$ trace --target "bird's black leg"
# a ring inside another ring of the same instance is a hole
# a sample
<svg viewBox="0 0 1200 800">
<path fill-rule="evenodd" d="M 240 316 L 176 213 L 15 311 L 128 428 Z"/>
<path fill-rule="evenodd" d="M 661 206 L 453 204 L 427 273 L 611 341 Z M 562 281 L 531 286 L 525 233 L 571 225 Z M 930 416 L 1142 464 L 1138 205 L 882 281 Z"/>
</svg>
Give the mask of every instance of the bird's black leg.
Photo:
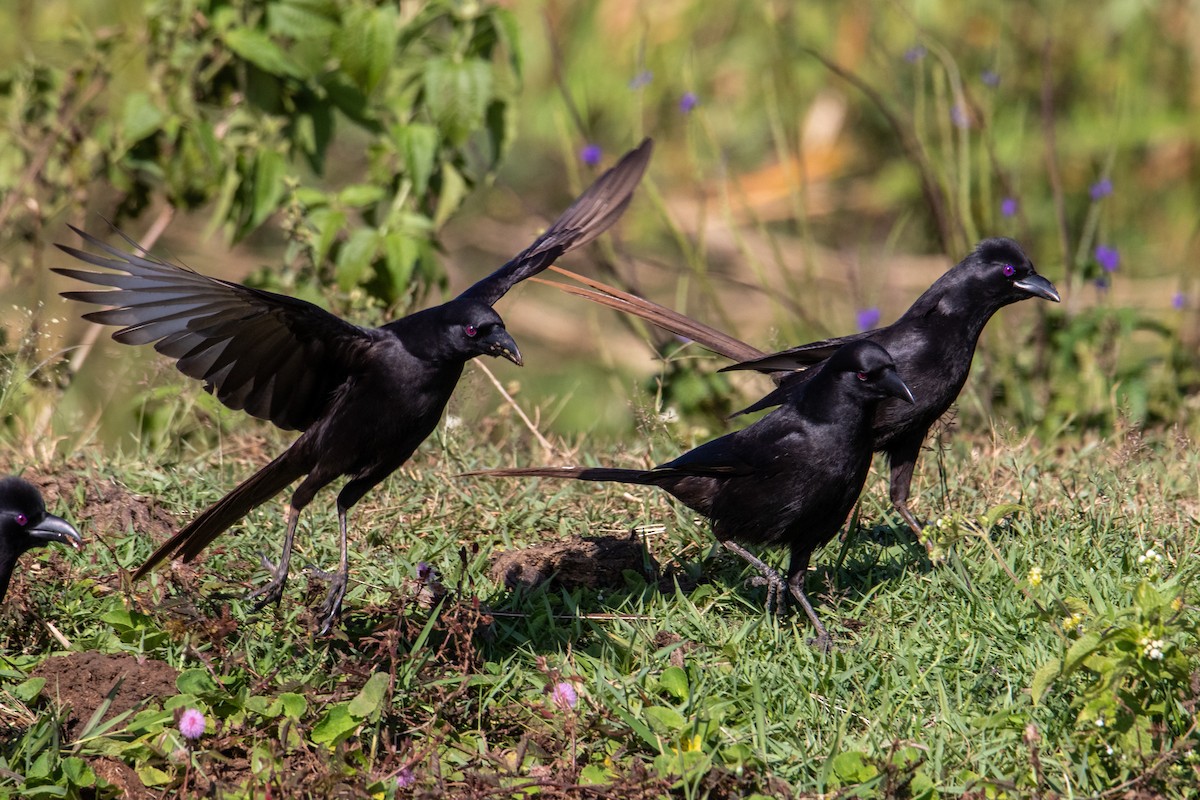
<svg viewBox="0 0 1200 800">
<path fill-rule="evenodd" d="M 922 539 L 923 529 L 907 505 L 916 460 L 922 440 L 917 440 L 915 444 L 907 443 L 889 452 L 890 472 L 890 499 L 895 509 L 913 532 L 919 542 L 923 544 L 928 552 L 932 546 L 930 542 Z"/>
<path fill-rule="evenodd" d="M 765 583 L 767 589 L 766 612 L 783 613 L 786 583 L 780 574 L 757 557 L 732 540 L 726 540 L 721 542 L 725 548 L 741 557 L 759 571 L 761 577 L 755 581 Z"/>
<path fill-rule="evenodd" d="M 329 632 L 340 615 L 344 596 L 347 590 L 349 573 L 348 556 L 347 509 L 338 503 L 338 515 L 340 534 L 340 560 L 339 569 L 331 574 L 311 566 L 307 568 L 311 576 L 329 582 L 330 586 L 327 596 L 319 612 L 320 626 L 317 635 L 321 636 Z"/>
<path fill-rule="evenodd" d="M 808 567 L 809 553 L 793 549 L 789 566 L 788 586 L 792 595 L 801 605 L 815 628 L 817 636 L 809 642 L 824 651 L 829 651 L 832 641 L 804 592 L 804 585 Z"/>
<path fill-rule="evenodd" d="M 278 605 L 281 600 L 287 579 L 292 552 L 295 533 L 298 523 L 300 511 L 293 506 L 290 507 L 284 544 L 278 565 L 272 563 L 264 553 L 261 557 L 262 565 L 272 577 L 270 581 L 247 596 L 247 600 L 262 597 L 254 606 L 254 611 L 259 611 L 271 603 Z"/>
</svg>

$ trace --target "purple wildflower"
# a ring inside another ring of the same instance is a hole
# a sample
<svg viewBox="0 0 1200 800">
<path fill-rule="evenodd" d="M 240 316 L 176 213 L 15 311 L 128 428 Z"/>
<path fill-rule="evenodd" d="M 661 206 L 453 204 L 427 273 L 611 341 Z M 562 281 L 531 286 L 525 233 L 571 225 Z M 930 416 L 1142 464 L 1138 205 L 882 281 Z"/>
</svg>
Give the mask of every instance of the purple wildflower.
<svg viewBox="0 0 1200 800">
<path fill-rule="evenodd" d="M 991 88 L 995 88 L 999 86 L 1000 82 L 1000 74 L 991 69 L 985 69 L 981 75 L 981 80 L 983 84 Z"/>
<path fill-rule="evenodd" d="M 911 47 L 904 53 L 904 60 L 909 63 L 915 63 L 924 58 L 927 53 L 926 47 L 918 44 Z"/>
<path fill-rule="evenodd" d="M 405 767 L 400 769 L 395 778 L 396 788 L 401 789 L 406 788 L 413 785 L 416 781 L 416 777 L 411 768 Z"/>
<path fill-rule="evenodd" d="M 1011 218 L 1015 216 L 1019 207 L 1018 201 L 1014 198 L 1010 197 L 1005 197 L 1000 204 L 1000 211 L 1002 216 Z"/>
<path fill-rule="evenodd" d="M 635 75 L 629 82 L 629 88 L 635 90 L 640 89 L 650 84 L 653 79 L 653 73 L 648 70 L 642 70 Z"/>
<path fill-rule="evenodd" d="M 953 125 L 960 129 L 968 129 L 971 125 L 969 113 L 963 104 L 955 104 L 951 109 L 950 115 Z"/>
<path fill-rule="evenodd" d="M 416 570 L 418 579 L 424 582 L 429 580 L 433 575 L 433 568 L 427 562 L 419 561 Z"/>
<path fill-rule="evenodd" d="M 1181 310 L 1185 308 L 1187 304 L 1186 294 L 1178 290 L 1173 296 L 1172 301 L 1172 306 L 1174 309 Z"/>
<path fill-rule="evenodd" d="M 195 741 L 199 739 L 203 736 L 206 725 L 206 721 L 203 714 L 200 710 L 193 708 L 188 708 L 181 714 L 178 724 L 179 729 L 184 738 L 190 741 Z"/>
<path fill-rule="evenodd" d="M 698 103 L 698 98 L 695 93 L 688 91 L 683 94 L 679 102 L 679 107 L 680 111 L 686 114 L 694 110 Z"/>
<path fill-rule="evenodd" d="M 1097 201 L 1112 194 L 1113 190 L 1113 186 L 1112 182 L 1109 178 L 1105 177 L 1093 184 L 1090 189 L 1090 196 L 1093 201 Z"/>
<path fill-rule="evenodd" d="M 1104 271 L 1110 273 L 1116 271 L 1120 264 L 1120 255 L 1116 248 L 1104 245 L 1100 245 L 1095 248 L 1094 255 L 1096 261 Z"/>
<path fill-rule="evenodd" d="M 602 149 L 597 144 L 588 144 L 580 150 L 580 158 L 584 164 L 591 167 L 595 167 L 600 163 L 602 156 Z"/>
<path fill-rule="evenodd" d="M 879 323 L 881 316 L 879 307 L 868 307 L 858 311 L 856 317 L 859 332 L 873 329 Z"/>
<path fill-rule="evenodd" d="M 578 696 L 576 691 L 570 683 L 565 681 L 560 681 L 554 685 L 550 694 L 553 702 L 562 710 L 568 710 L 575 707 L 578 701 Z"/>
</svg>

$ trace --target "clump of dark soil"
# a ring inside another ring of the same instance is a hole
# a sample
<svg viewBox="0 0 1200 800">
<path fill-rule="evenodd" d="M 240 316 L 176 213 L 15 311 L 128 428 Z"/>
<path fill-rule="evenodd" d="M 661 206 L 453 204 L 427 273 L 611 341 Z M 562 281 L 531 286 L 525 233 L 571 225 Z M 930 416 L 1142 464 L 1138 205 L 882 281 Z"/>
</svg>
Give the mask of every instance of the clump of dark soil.
<svg viewBox="0 0 1200 800">
<path fill-rule="evenodd" d="M 41 489 L 49 508 L 54 508 L 60 499 L 70 509 L 68 519 L 84 533 L 85 538 L 125 533 L 131 530 L 140 534 L 147 534 L 154 540 L 165 539 L 176 530 L 177 524 L 175 517 L 154 499 L 136 495 L 111 479 L 98 479 L 71 472 L 63 471 L 56 475 L 28 474 L 26 478 Z"/>
<path fill-rule="evenodd" d="M 32 672 L 32 676 L 47 679 L 41 694 L 54 703 L 70 709 L 64 732 L 68 741 L 74 739 L 115 686 L 119 685 L 102 720 L 106 720 L 126 711 L 137 708 L 146 700 L 167 698 L 178 694 L 176 683 L 179 673 L 167 663 L 151 659 L 142 659 L 126 654 L 103 654 L 95 652 L 78 652 L 46 659 Z"/>
<path fill-rule="evenodd" d="M 653 581 L 659 567 L 639 538 L 603 537 L 575 537 L 562 541 L 550 542 L 514 551 L 502 553 L 493 558 L 490 573 L 492 579 L 510 589 L 521 587 L 530 588 L 548 583 L 551 587 L 600 589 L 605 588 L 618 589 L 625 586 L 624 570 L 632 570 L 641 574 L 649 581 Z"/>
</svg>

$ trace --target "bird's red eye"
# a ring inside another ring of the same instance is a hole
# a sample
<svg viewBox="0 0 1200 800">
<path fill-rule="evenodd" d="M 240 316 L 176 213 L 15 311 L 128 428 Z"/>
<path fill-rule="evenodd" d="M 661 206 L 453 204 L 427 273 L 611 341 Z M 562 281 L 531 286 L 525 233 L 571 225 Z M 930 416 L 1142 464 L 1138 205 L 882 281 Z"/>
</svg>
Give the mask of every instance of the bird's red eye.
<svg viewBox="0 0 1200 800">
<path fill-rule="evenodd" d="M 475 325 L 467 324 L 464 329 L 466 336 L 471 337 L 476 337 L 478 331 Z"/>
<path fill-rule="evenodd" d="M 17 513 L 16 518 L 17 524 L 21 526 L 25 526 L 28 522 L 28 517 L 22 513 Z"/>
<path fill-rule="evenodd" d="M 857 373 L 857 378 L 861 381 L 866 381 L 868 378 L 868 374 L 862 370 Z"/>
<path fill-rule="evenodd" d="M 1010 264 L 1005 264 L 1002 269 L 1004 276 L 1009 277 L 1013 276 L 1016 272 L 1015 267 Z"/>
</svg>

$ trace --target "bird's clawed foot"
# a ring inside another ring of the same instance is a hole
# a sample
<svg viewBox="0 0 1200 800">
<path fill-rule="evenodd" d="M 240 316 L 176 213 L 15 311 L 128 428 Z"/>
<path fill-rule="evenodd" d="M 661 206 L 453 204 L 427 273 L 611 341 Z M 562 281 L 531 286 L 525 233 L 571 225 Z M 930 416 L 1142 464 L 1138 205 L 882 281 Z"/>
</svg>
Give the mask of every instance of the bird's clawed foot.
<svg viewBox="0 0 1200 800">
<path fill-rule="evenodd" d="M 270 581 L 249 594 L 245 599 L 250 600 L 261 598 L 254 605 L 254 612 L 260 611 L 270 604 L 278 605 L 281 601 L 288 576 L 288 564 L 282 558 L 279 565 L 273 564 L 264 553 L 261 557 L 261 562 L 264 569 L 272 576 Z"/>
<path fill-rule="evenodd" d="M 811 647 L 818 649 L 823 653 L 829 653 L 832 648 L 832 641 L 830 636 L 823 630 L 819 635 L 808 639 L 807 644 Z"/>
<path fill-rule="evenodd" d="M 782 616 L 786 611 L 786 598 L 787 584 L 778 573 L 772 570 L 749 579 L 747 585 L 756 587 L 767 586 L 767 595 L 765 603 L 765 609 L 768 614 L 774 613 Z"/>
<path fill-rule="evenodd" d="M 327 572 L 311 565 L 305 569 L 311 579 L 316 579 L 330 583 L 326 598 L 319 611 L 319 618 L 320 626 L 316 635 L 323 636 L 329 632 L 340 615 L 342 607 L 342 603 L 348 587 L 348 572 L 343 571 L 333 572 Z"/>
</svg>

